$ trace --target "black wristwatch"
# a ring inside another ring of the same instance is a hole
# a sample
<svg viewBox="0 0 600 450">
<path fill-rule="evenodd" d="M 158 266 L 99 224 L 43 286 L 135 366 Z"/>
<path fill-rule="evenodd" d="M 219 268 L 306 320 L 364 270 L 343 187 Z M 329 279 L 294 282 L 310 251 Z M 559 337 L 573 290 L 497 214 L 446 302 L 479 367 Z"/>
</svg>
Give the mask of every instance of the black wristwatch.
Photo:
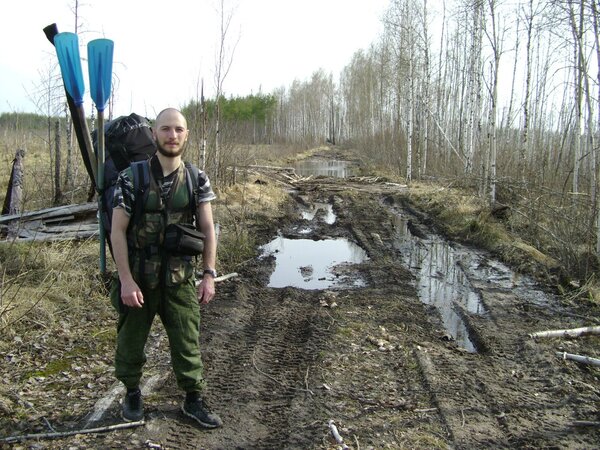
<svg viewBox="0 0 600 450">
<path fill-rule="evenodd" d="M 204 269 L 203 274 L 209 274 L 212 278 L 216 278 L 217 277 L 217 273 L 216 270 L 212 269 Z"/>
</svg>

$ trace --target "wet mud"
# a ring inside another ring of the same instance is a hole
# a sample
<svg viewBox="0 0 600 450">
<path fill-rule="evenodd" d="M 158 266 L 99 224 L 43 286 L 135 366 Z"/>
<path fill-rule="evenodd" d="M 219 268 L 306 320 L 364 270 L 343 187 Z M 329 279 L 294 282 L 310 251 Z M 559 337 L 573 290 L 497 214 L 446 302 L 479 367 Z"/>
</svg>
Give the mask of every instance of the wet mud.
<svg viewBox="0 0 600 450">
<path fill-rule="evenodd" d="M 339 449 L 327 423 L 332 420 L 347 446 L 354 449 L 447 448 L 597 448 L 600 444 L 598 427 L 582 426 L 579 421 L 598 421 L 598 370 L 556 357 L 557 350 L 591 355 L 600 348 L 594 338 L 533 340 L 527 333 L 547 329 L 565 329 L 590 324 L 584 313 L 565 308 L 551 293 L 482 252 L 437 236 L 428 213 L 411 211 L 405 186 L 356 178 L 319 177 L 297 182 L 290 193 L 288 215 L 262 229 L 256 258 L 239 268 L 239 276 L 218 284 L 218 298 L 203 310 L 201 341 L 207 381 L 206 400 L 224 421 L 222 429 L 204 431 L 180 414 L 175 381 L 170 371 L 167 341 L 159 325 L 155 334 L 145 378 L 156 378 L 146 398 L 146 426 L 79 438 L 78 445 L 96 448 L 235 449 Z M 359 247 L 365 258 L 339 262 L 319 276 L 316 266 L 339 250 L 315 249 L 316 262 L 297 261 L 298 282 L 268 286 L 279 261 L 269 246 L 276 239 L 319 241 L 339 240 Z M 107 424 L 118 420 L 119 406 L 115 400 L 98 424 Z M 67 447 L 75 441 L 64 439 L 51 444 Z M 324 287 L 310 283 L 321 278 L 331 282 Z"/>
</svg>

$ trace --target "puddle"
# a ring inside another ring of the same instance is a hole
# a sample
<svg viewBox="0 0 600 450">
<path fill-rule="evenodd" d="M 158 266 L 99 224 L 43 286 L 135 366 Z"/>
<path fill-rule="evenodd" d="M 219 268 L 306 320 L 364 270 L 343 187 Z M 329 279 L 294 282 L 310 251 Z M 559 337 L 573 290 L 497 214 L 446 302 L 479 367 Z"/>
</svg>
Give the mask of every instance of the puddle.
<svg viewBox="0 0 600 450">
<path fill-rule="evenodd" d="M 312 159 L 312 158 L 297 162 L 294 167 L 297 174 L 301 176 L 325 176 L 341 178 L 345 178 L 353 175 L 354 171 L 349 162 L 341 160 L 328 160 Z"/>
<path fill-rule="evenodd" d="M 408 228 L 408 219 L 395 211 L 396 248 L 401 252 L 403 261 L 415 276 L 418 295 L 423 303 L 435 306 L 440 313 L 447 332 L 464 348 L 471 352 L 476 351 L 464 322 L 459 313 L 461 308 L 473 314 L 483 315 L 487 313 L 476 285 L 484 285 L 486 289 L 496 289 L 500 291 L 509 291 L 519 296 L 521 300 L 538 305 L 549 305 L 549 295 L 542 291 L 532 278 L 517 274 L 501 262 L 491 259 L 481 252 L 458 245 L 452 246 L 440 237 L 432 235 L 422 239 L 412 235 Z"/>
<path fill-rule="evenodd" d="M 309 221 L 313 220 L 318 213 L 323 214 L 323 221 L 329 225 L 334 224 L 336 220 L 336 216 L 333 210 L 333 206 L 330 204 L 317 202 L 313 204 L 309 207 L 302 211 L 302 218 Z"/>
<path fill-rule="evenodd" d="M 469 337 L 469 333 L 464 322 L 458 313 L 455 304 L 459 305 L 468 312 L 481 315 L 487 313 L 478 293 L 472 287 L 466 274 L 458 263 L 461 258 L 450 245 L 438 236 L 433 236 L 427 239 L 419 239 L 411 234 L 407 226 L 407 219 L 397 215 L 396 226 L 396 246 L 401 252 L 403 260 L 406 265 L 416 277 L 416 285 L 419 297 L 423 303 L 435 306 L 439 312 L 447 332 L 455 339 L 457 343 L 470 352 L 476 352 L 475 346 Z"/>
<path fill-rule="evenodd" d="M 275 268 L 269 280 L 268 287 L 280 288 L 288 286 L 311 290 L 319 289 L 360 287 L 365 285 L 364 281 L 354 275 L 349 285 L 347 280 L 342 280 L 335 273 L 335 269 L 345 264 L 353 264 L 360 263 L 368 259 L 365 250 L 344 238 L 320 240 L 316 241 L 308 239 L 291 239 L 279 237 L 262 247 L 263 256 L 270 255 L 275 256 Z"/>
</svg>

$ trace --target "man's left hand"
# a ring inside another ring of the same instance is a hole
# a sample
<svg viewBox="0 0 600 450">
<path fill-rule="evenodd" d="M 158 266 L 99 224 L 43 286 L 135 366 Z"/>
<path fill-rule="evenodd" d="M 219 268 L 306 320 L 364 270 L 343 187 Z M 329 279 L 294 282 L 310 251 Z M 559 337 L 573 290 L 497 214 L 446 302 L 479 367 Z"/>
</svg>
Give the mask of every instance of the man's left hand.
<svg viewBox="0 0 600 450">
<path fill-rule="evenodd" d="M 201 304 L 207 304 L 214 298 L 215 294 L 215 285 L 214 278 L 209 275 L 205 275 L 202 280 L 198 286 L 198 299 Z"/>
</svg>

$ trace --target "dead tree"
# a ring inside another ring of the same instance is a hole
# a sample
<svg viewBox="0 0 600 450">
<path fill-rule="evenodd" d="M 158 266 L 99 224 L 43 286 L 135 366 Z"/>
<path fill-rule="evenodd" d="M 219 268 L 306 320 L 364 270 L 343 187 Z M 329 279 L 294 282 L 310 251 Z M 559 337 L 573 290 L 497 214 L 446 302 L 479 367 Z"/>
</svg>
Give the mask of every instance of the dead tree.
<svg viewBox="0 0 600 450">
<path fill-rule="evenodd" d="M 15 156 L 8 185 L 7 192 L 4 202 L 2 211 L 2 215 L 16 215 L 20 214 L 21 210 L 23 183 L 24 169 L 23 158 L 24 160 L 25 151 L 21 149 L 18 149 Z M 17 233 L 18 220 L 14 220 L 9 223 L 8 230 L 8 237 L 15 237 Z"/>
<path fill-rule="evenodd" d="M 55 206 L 60 204 L 62 199 L 61 179 L 61 142 L 60 123 L 58 119 L 55 124 L 55 147 L 54 170 L 54 199 L 53 203 Z"/>
</svg>

